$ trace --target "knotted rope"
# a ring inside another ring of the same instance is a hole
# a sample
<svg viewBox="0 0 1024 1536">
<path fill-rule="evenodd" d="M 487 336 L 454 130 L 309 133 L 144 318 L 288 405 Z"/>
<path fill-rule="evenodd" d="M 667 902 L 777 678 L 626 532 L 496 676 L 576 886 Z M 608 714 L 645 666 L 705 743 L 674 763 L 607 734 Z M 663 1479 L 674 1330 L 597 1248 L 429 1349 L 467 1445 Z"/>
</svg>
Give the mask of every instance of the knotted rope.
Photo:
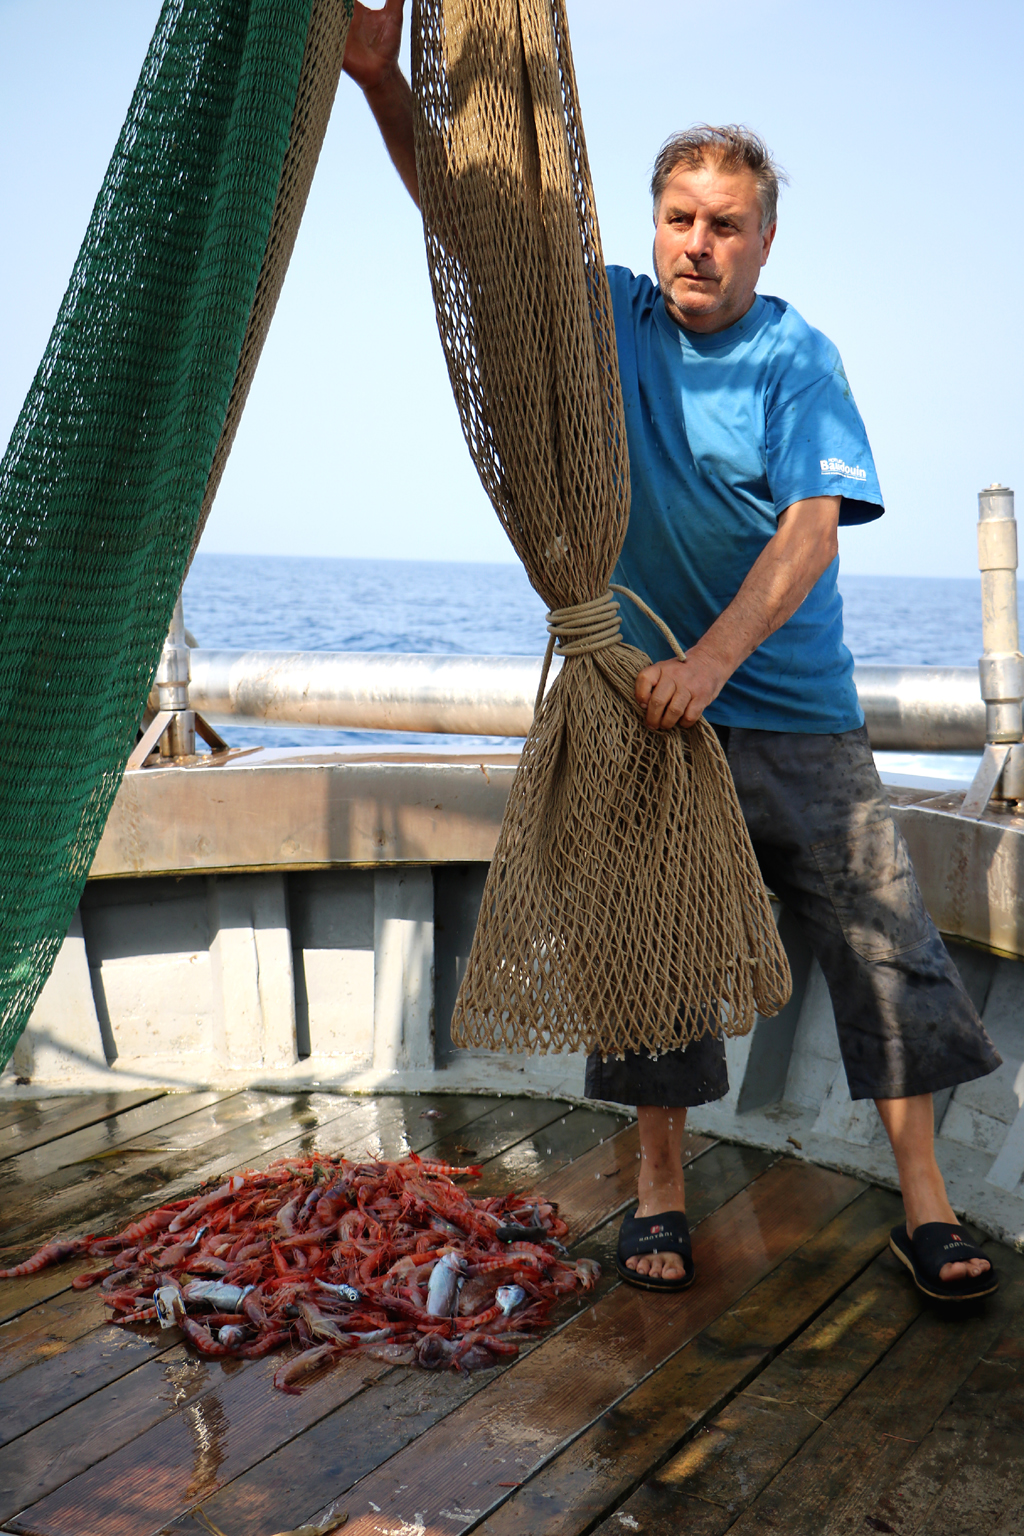
<svg viewBox="0 0 1024 1536">
<path fill-rule="evenodd" d="M 543 700 L 552 657 L 557 654 L 561 657 L 590 654 L 618 643 L 621 637 L 621 623 L 619 609 L 611 594 L 617 592 L 631 600 L 660 630 L 679 660 L 686 660 L 686 655 L 670 628 L 648 604 L 629 588 L 611 583 L 608 592 L 601 597 L 568 607 L 549 611 L 546 618 L 549 635 L 534 710 L 536 716 Z"/>
<path fill-rule="evenodd" d="M 609 585 L 625 536 L 629 507 L 629 467 L 612 318 L 562 0 L 416 0 L 412 21 L 418 179 L 437 320 L 465 435 L 486 492 L 549 613 L 549 640 L 535 716 L 512 786 L 453 1020 L 452 1037 L 458 1044 L 510 1049 L 665 1050 L 712 1030 L 749 1030 L 757 1009 L 775 1013 L 789 994 L 789 973 L 722 750 L 711 727 L 649 731 L 634 696 L 636 676 L 650 660 L 621 640 L 618 604 Z M 546 695 L 546 672 L 556 651 L 565 662 Z"/>
</svg>

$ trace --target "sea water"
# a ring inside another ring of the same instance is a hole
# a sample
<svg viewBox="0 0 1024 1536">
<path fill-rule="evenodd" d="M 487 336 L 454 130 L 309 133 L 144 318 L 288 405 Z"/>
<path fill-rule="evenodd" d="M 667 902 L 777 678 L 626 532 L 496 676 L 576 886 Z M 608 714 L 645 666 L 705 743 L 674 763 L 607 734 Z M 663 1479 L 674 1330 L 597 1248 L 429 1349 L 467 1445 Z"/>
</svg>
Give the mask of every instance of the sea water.
<svg viewBox="0 0 1024 1536">
<path fill-rule="evenodd" d="M 202 648 L 504 655 L 542 655 L 547 640 L 543 605 L 519 565 L 207 554 L 198 553 L 184 589 L 185 622 Z M 844 575 L 841 579 L 847 643 L 859 663 L 975 666 L 982 646 L 979 578 L 875 577 Z M 429 746 L 462 750 L 510 746 L 504 738 L 432 735 L 259 725 L 232 721 L 223 730 L 232 745 L 321 748 L 337 746 Z M 977 755 L 888 753 L 877 753 L 880 766 L 892 771 L 967 781 L 974 773 Z"/>
</svg>

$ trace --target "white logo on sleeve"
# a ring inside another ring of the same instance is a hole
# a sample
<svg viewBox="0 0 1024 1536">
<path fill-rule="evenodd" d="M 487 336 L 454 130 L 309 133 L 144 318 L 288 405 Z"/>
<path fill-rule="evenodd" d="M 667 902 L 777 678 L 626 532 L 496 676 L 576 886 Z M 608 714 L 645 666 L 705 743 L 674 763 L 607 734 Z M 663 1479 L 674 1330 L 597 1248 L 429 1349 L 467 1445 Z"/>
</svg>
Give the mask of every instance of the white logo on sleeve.
<svg viewBox="0 0 1024 1536">
<path fill-rule="evenodd" d="M 861 481 L 866 481 L 867 476 L 865 470 L 858 466 L 849 466 L 840 458 L 820 459 L 820 466 L 822 475 L 838 475 L 845 478 Z"/>
</svg>

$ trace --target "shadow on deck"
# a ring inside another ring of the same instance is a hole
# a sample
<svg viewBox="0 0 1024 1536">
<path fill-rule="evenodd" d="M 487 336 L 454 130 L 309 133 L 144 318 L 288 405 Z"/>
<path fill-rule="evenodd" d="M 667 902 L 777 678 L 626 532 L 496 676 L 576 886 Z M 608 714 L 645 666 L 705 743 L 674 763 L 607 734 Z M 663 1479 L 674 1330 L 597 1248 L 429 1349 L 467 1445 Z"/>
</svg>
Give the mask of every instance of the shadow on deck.
<svg viewBox="0 0 1024 1536">
<path fill-rule="evenodd" d="M 560 1203 L 574 1254 L 597 1257 L 605 1270 L 596 1292 L 564 1309 L 557 1325 L 507 1366 L 465 1378 L 347 1358 L 295 1398 L 271 1390 L 277 1360 L 201 1361 L 170 1331 L 112 1328 L 97 1293 L 69 1289 L 85 1260 L 0 1285 L 0 1522 L 4 1531 L 59 1536 L 270 1535 L 334 1511 L 350 1536 L 582 1536 L 586 1533 L 821 1536 L 860 1531 L 1007 1536 L 1024 1531 L 1024 1256 L 990 1243 L 1003 1280 L 997 1296 L 948 1315 L 923 1303 L 885 1246 L 901 1208 L 892 1192 L 767 1151 L 690 1136 L 687 1197 L 699 1280 L 689 1293 L 654 1296 L 617 1283 L 612 1262 L 619 1215 L 635 1195 L 637 1131 L 627 1118 L 543 1100 L 206 1092 L 167 1096 L 154 1091 L 0 1106 L 0 1263 L 16 1263 L 52 1233 L 115 1230 L 146 1206 L 187 1194 L 200 1181 L 300 1150 L 398 1157 L 411 1148 L 458 1161 L 470 1154 L 485 1166 L 480 1193 L 535 1186 Z"/>
</svg>

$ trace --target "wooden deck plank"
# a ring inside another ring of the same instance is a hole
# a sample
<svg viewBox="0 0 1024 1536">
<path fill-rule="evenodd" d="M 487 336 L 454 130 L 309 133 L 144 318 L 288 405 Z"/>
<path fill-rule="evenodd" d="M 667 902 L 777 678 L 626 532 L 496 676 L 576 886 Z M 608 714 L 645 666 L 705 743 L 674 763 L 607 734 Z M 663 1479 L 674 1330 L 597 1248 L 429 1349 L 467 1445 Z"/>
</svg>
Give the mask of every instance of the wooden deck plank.
<svg viewBox="0 0 1024 1536">
<path fill-rule="evenodd" d="M 841 1253 L 836 1255 L 837 1277 L 845 1280 L 838 1296 L 791 1344 L 760 1370 L 754 1362 L 752 1378 L 721 1411 L 694 1424 L 683 1438 L 684 1446 L 645 1480 L 613 1515 L 594 1529 L 603 1536 L 626 1529 L 640 1529 L 648 1536 L 671 1536 L 684 1527 L 690 1536 L 721 1536 L 811 1437 L 822 1422 L 864 1378 L 922 1312 L 922 1300 L 883 1253 L 848 1285 Z M 744 1309 L 758 1297 L 756 1291 L 744 1302 Z M 882 1194 L 873 1190 L 864 1200 Z"/>
<path fill-rule="evenodd" d="M 485 1164 L 482 1178 L 472 1184 L 473 1193 L 485 1197 L 502 1194 L 509 1190 L 526 1191 L 537 1187 L 547 1196 L 552 1170 L 570 1166 L 585 1153 L 612 1140 L 632 1123 L 627 1116 L 579 1108 L 571 1110 L 523 1138 Z"/>
<path fill-rule="evenodd" d="M 430 1155 L 444 1161 L 460 1164 L 487 1162 L 507 1151 L 510 1147 L 573 1114 L 572 1107 L 551 1099 L 502 1099 L 495 1108 L 474 1122 L 472 1138 L 468 1142 L 462 1129 L 455 1131 L 445 1122 L 438 1122 Z M 472 1154 L 458 1150 L 467 1146 L 472 1147 Z"/>
<path fill-rule="evenodd" d="M 62 1337 L 30 1330 L 31 1313 L 20 1318 L 21 1374 L 0 1382 L 0 1437 L 8 1442 L 137 1368 L 140 1354 L 148 1358 L 168 1352 L 181 1338 L 176 1330 L 124 1330 L 110 1325 L 98 1296 L 88 1293 L 80 1297 L 81 1313 L 90 1323 L 76 1333 L 68 1328 Z M 404 1099 L 399 1106 L 402 1144 L 418 1139 L 421 1149 L 431 1145 L 435 1125 Z M 555 1167 L 586 1144 L 586 1111 L 577 1113 L 575 1137 L 559 1143 L 549 1153 L 549 1166 Z M 368 1129 L 379 1134 L 382 1117 L 375 1113 L 370 1120 L 358 1116 L 330 1124 L 354 1143 L 362 1144 Z M 507 1139 L 518 1135 L 522 1124 L 504 1114 L 486 1130 L 489 1144 L 500 1145 L 501 1126 Z M 606 1125 L 602 1115 L 588 1133 L 595 1142 Z M 464 1106 L 463 1119 L 485 1118 L 472 1115 L 476 1105 L 470 1100 Z M 133 1342 L 130 1351 L 125 1344 L 126 1338 Z M 367 1109 L 356 1100 L 353 1107 Z M 397 1129 L 392 1122 L 389 1135 Z"/>
<path fill-rule="evenodd" d="M 857 1181 L 804 1164 L 779 1163 L 696 1229 L 694 1250 L 703 1278 L 701 1286 L 680 1295 L 654 1295 L 622 1284 L 561 1334 L 546 1342 L 466 1408 L 458 1410 L 361 1483 L 348 1525 L 354 1536 L 377 1536 L 376 1504 L 389 1523 L 430 1523 L 439 1535 L 464 1531 L 509 1495 L 504 1484 L 521 1481 L 678 1350 L 853 1199 L 864 1188 Z"/>
<path fill-rule="evenodd" d="M 0 1326 L 0 1383 L 21 1371 L 60 1352 L 73 1342 L 103 1324 L 110 1317 L 96 1289 L 81 1292 L 68 1289 L 58 1296 L 27 1310 Z"/>
<path fill-rule="evenodd" d="M 816 1430 L 808 1442 L 729 1529 L 737 1536 L 760 1536 L 766 1528 L 785 1529 L 787 1536 L 826 1536 L 864 1528 L 865 1517 L 885 1489 L 900 1475 L 913 1453 L 978 1363 L 1024 1304 L 1024 1256 L 998 1249 L 1002 1278 L 1001 1290 L 983 1305 L 947 1317 L 945 1310 L 925 1310 L 869 1375 Z"/>
<path fill-rule="evenodd" d="M 30 1118 L 40 1110 L 48 1106 L 61 1106 L 74 1102 L 80 1095 L 69 1094 L 64 1096 L 51 1098 L 41 1097 L 28 1098 L 0 1098 L 0 1128 L 13 1123 L 24 1117 Z"/>
<path fill-rule="evenodd" d="M 694 1434 L 753 1374 L 757 1377 L 750 1391 L 759 1393 L 768 1373 L 759 1374 L 780 1348 L 853 1280 L 886 1243 L 889 1229 L 901 1208 L 898 1198 L 887 1192 L 870 1188 L 638 1387 L 600 1417 L 592 1427 L 530 1480 L 479 1528 L 481 1536 L 565 1536 L 585 1530 L 628 1495 L 632 1486 L 685 1440 L 699 1461 L 708 1455 L 709 1437 Z M 653 1501 L 638 1494 L 623 1509 L 633 1519 L 642 1506 L 641 1528 L 647 1532 Z M 683 1529 L 673 1516 L 657 1527 L 658 1533 Z M 907 1327 L 920 1308 L 911 1304 L 900 1326 Z M 805 1417 L 808 1436 L 817 1422 Z M 898 1299 L 908 1296 L 904 1285 Z"/>
<path fill-rule="evenodd" d="M 65 1107 L 77 1102 L 84 1096 L 73 1094 L 50 1098 L 46 1097 L 9 1099 L 0 1099 L 0 1129 L 21 1121 L 29 1122 L 43 1114 L 55 1116 Z"/>
<path fill-rule="evenodd" d="M 906 1536 L 925 1531 L 930 1536 L 960 1536 L 966 1532 L 994 1532 L 1012 1536 L 1024 1530 L 1024 1308 L 1020 1309 L 996 1342 L 986 1352 L 928 1434 L 913 1451 L 899 1477 L 880 1495 L 862 1522 L 865 1528 Z"/>
<path fill-rule="evenodd" d="M 502 1484 L 522 1476 L 599 1416 L 608 1405 L 676 1351 L 854 1198 L 864 1187 L 848 1177 L 789 1162 L 777 1164 L 698 1228 L 697 1251 L 706 1281 L 699 1290 L 676 1296 L 652 1296 L 621 1284 L 542 1343 L 362 1481 L 347 1529 L 377 1535 L 380 1514 L 392 1529 L 426 1524 L 438 1534 L 465 1530 L 508 1494 Z M 145 1536 L 147 1519 L 180 1498 L 181 1469 L 154 1465 L 153 1456 L 162 1456 L 167 1434 L 159 1447 L 133 1443 L 122 1463 L 92 1470 L 19 1516 L 12 1529 L 47 1536 L 91 1535 Z M 257 1536 L 250 1522 L 246 1536 Z"/>
<path fill-rule="evenodd" d="M 83 1095 L 75 1099 L 39 1100 L 37 1114 L 31 1118 L 20 1117 L 12 1123 L 0 1123 L 0 1161 L 51 1142 L 129 1110 L 166 1096 L 164 1089 L 154 1089 L 131 1092 Z"/>
<path fill-rule="evenodd" d="M 127 1168 L 137 1155 L 125 1149 L 154 1142 L 163 1146 L 163 1137 L 172 1134 L 171 1128 L 202 1110 L 245 1099 L 245 1095 L 206 1091 L 193 1094 L 166 1095 L 0 1162 L 0 1230 L 5 1252 L 24 1232 L 44 1230 L 52 1215 L 47 1202 L 68 1187 L 78 1192 L 88 1183 L 103 1184 L 116 1176 L 120 1159 Z M 68 1213 L 57 1204 L 61 1217 Z"/>
<path fill-rule="evenodd" d="M 370 1360 L 344 1359 L 297 1397 L 277 1393 L 270 1383 L 281 1361 L 273 1356 L 250 1362 L 203 1362 L 207 1386 L 183 1407 L 175 1405 L 166 1378 L 193 1371 L 192 1356 L 181 1344 L 161 1360 L 149 1362 L 102 1396 L 102 1435 L 97 1440 L 98 1416 L 89 1413 L 95 1398 L 80 1403 L 71 1411 L 78 1424 L 87 1426 L 89 1469 L 24 1514 L 7 1518 L 8 1530 L 39 1531 L 54 1528 L 79 1530 L 83 1536 L 140 1531 L 157 1532 L 171 1514 L 212 1494 L 223 1482 L 251 1465 L 254 1446 L 276 1444 L 283 1433 L 292 1437 L 389 1369 Z M 0 1487 L 14 1485 L 4 1500 L 22 1508 L 28 1468 L 45 1478 L 48 1457 L 60 1449 L 73 1466 L 79 1452 L 62 1438 L 50 1447 L 47 1434 L 37 1431 L 9 1446 L 10 1460 L 0 1451 Z M 24 1447 L 25 1460 L 14 1460 L 18 1447 Z M 113 1450 L 120 1429 L 122 1448 Z M 139 1433 L 140 1418 L 149 1425 Z"/>
<path fill-rule="evenodd" d="M 204 1506 L 210 1517 L 228 1533 L 251 1532 L 254 1520 L 260 1529 L 275 1530 L 322 1509 L 347 1491 L 353 1482 L 370 1472 L 495 1378 L 495 1371 L 466 1380 L 446 1371 L 437 1376 L 418 1371 L 398 1371 L 387 1376 L 311 1429 L 286 1444 L 230 1484 Z M 757 1149 L 718 1146 L 705 1153 L 691 1171 L 689 1205 L 695 1227 L 769 1167 L 773 1156 Z M 604 1224 L 572 1247 L 573 1253 L 597 1258 L 604 1268 L 594 1294 L 568 1302 L 556 1317 L 556 1326 L 565 1326 L 619 1284 L 611 1260 L 617 1238 L 617 1210 L 609 1210 Z M 168 1529 L 194 1536 L 203 1528 L 187 1514 Z M 573 1166 L 585 1175 L 595 1166 L 603 1148 L 597 1148 Z M 521 1359 L 544 1342 L 540 1340 L 522 1350 Z"/>
<path fill-rule="evenodd" d="M 173 1346 L 178 1334 L 172 1331 L 163 1336 L 170 1346 L 159 1362 L 152 1361 L 117 1383 L 117 1391 L 100 1391 L 24 1436 L 0 1453 L 0 1484 L 10 1490 L 0 1501 L 0 1519 L 60 1484 L 53 1481 L 54 1448 L 59 1446 L 58 1475 L 70 1476 L 91 1464 L 96 1458 L 97 1425 L 105 1424 L 103 1444 L 106 1452 L 116 1448 L 112 1440 L 130 1428 L 131 1420 L 125 1421 L 123 1403 L 125 1393 L 140 1404 L 139 1431 L 153 1422 L 153 1408 L 145 1409 L 146 1391 L 152 1393 L 152 1371 L 158 1367 L 177 1370 L 188 1357 L 182 1345 Z M 433 1124 L 420 1116 L 418 1101 L 406 1101 L 403 1119 L 406 1131 L 425 1145 L 435 1132 Z M 579 1121 L 572 1142 L 560 1142 L 550 1150 L 548 1166 L 554 1168 L 583 1143 L 586 1111 L 575 1111 Z M 75 1355 L 65 1354 L 55 1366 L 63 1366 L 63 1379 L 57 1369 L 50 1384 L 55 1405 L 60 1392 L 74 1393 L 74 1384 L 67 1386 L 67 1371 Z M 100 1355 L 92 1369 L 116 1370 L 117 1362 L 104 1361 L 103 1338 L 86 1340 L 89 1350 Z M 83 1421 L 81 1410 L 87 1410 L 88 1433 L 81 1452 L 66 1450 L 68 1442 L 77 1442 L 76 1429 Z M 507 1140 L 519 1134 L 524 1120 L 506 1115 L 498 1117 Z M 368 1361 L 358 1363 L 367 1379 L 388 1374 L 389 1367 Z M 605 1117 L 595 1115 L 590 1137 L 597 1140 L 605 1127 Z M 344 1402 L 352 1389 L 343 1372 L 338 1385 Z M 255 1363 L 232 1362 L 224 1369 L 236 1373 L 240 1367 L 251 1371 Z M 492 1123 L 485 1132 L 500 1147 L 497 1126 Z M 267 1382 L 263 1386 L 278 1403 L 293 1401 L 271 1391 Z M 475 1102 L 469 1099 L 464 1107 L 464 1117 L 472 1118 Z M 259 1442 L 252 1459 L 266 1454 L 266 1445 Z M 158 1349 L 160 1334 L 155 1330 L 146 1330 Z M 43 1372 L 31 1370 L 28 1377 L 42 1377 Z M 581 1168 L 586 1159 L 586 1153 L 574 1167 Z M 164 1418 L 168 1412 L 166 1405 L 157 1417 Z M 18 1379 L 8 1384 L 11 1389 L 17 1389 Z M 120 1330 L 100 1329 L 98 1335 Z M 565 1115 L 567 1128 L 571 1116 Z M 138 1385 L 146 1380 L 148 1387 Z"/>
</svg>

